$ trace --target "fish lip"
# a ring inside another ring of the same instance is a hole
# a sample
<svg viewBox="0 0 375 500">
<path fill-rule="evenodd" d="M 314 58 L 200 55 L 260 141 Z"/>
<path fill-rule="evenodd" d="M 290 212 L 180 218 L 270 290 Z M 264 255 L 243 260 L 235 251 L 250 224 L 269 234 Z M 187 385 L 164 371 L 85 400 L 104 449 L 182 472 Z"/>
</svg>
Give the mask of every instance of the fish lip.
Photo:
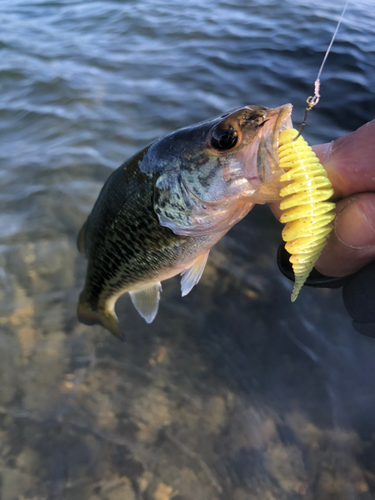
<svg viewBox="0 0 375 500">
<path fill-rule="evenodd" d="M 292 128 L 292 124 L 291 115 L 293 106 L 290 104 L 286 104 L 275 109 L 278 110 L 278 115 L 275 122 L 272 132 L 272 148 L 274 159 L 278 162 L 278 157 L 279 137 L 280 133 L 285 130 Z"/>
<path fill-rule="evenodd" d="M 270 125 L 264 127 L 264 131 L 261 135 L 263 140 L 263 147 L 267 147 L 268 151 L 275 163 L 278 163 L 278 158 L 279 136 L 281 132 L 292 127 L 291 115 L 293 106 L 288 103 L 277 108 L 271 109 L 265 116 L 265 120 L 269 121 Z"/>
<path fill-rule="evenodd" d="M 278 149 L 279 147 L 279 136 L 282 131 L 289 129 L 293 127 L 291 117 L 293 105 L 289 104 L 285 104 L 277 108 L 271 109 L 264 115 L 265 123 L 259 133 L 259 145 L 257 159 L 257 172 L 258 178 L 261 183 L 268 183 L 276 180 L 276 177 L 280 174 Z"/>
</svg>

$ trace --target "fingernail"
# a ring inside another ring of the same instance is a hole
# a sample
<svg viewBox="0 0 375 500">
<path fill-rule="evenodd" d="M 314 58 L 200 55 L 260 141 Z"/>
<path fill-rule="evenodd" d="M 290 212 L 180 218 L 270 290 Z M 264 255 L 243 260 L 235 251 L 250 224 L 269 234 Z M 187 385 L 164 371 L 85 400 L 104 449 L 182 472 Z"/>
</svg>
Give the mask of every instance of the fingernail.
<svg viewBox="0 0 375 500">
<path fill-rule="evenodd" d="M 370 246 L 375 245 L 375 205 L 369 203 L 365 203 L 360 200 L 354 199 L 336 216 L 335 227 L 335 231 L 338 238 L 342 243 L 352 248 L 359 249 Z"/>
</svg>

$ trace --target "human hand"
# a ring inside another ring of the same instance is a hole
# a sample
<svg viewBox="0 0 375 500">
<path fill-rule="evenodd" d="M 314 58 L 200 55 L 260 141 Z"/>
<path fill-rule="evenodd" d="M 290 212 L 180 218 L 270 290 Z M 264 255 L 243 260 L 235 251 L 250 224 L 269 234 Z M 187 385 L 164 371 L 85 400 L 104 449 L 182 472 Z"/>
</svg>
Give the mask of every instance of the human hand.
<svg viewBox="0 0 375 500">
<path fill-rule="evenodd" d="M 375 119 L 351 133 L 341 137 L 330 143 L 314 146 L 313 149 L 327 171 L 335 192 L 334 197 L 340 199 L 336 206 L 337 215 L 334 224 L 334 228 L 322 253 L 315 266 L 318 271 L 326 276 L 346 276 L 356 271 L 375 259 Z M 276 216 L 279 217 L 281 212 L 275 202 L 271 207 Z"/>
</svg>

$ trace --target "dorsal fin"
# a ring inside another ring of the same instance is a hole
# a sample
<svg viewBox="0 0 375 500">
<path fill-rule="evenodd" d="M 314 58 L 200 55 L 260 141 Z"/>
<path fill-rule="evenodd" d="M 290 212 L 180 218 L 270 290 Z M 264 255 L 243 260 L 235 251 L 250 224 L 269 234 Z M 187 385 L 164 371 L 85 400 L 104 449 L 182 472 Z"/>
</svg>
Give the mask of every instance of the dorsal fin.
<svg viewBox="0 0 375 500">
<path fill-rule="evenodd" d="M 86 221 L 83 225 L 78 235 L 77 242 L 77 246 L 80 253 L 85 256 L 85 246 L 84 241 L 86 228 L 87 224 L 87 219 Z"/>
<path fill-rule="evenodd" d="M 182 273 L 181 286 L 181 292 L 182 296 L 186 296 L 191 290 L 199 281 L 203 273 L 208 257 L 210 249 L 208 250 L 198 256 L 191 267 L 187 269 Z"/>
<path fill-rule="evenodd" d="M 147 323 L 151 323 L 154 319 L 158 311 L 161 290 L 162 290 L 160 281 L 156 283 L 141 289 L 135 292 L 129 292 L 133 304 L 139 313 L 145 320 Z"/>
</svg>

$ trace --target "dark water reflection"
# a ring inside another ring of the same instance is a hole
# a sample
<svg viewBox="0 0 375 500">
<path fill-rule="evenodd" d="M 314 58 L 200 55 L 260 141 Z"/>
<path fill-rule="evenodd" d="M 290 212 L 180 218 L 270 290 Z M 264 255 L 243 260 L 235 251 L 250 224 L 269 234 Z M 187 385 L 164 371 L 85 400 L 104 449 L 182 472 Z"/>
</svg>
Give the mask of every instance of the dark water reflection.
<svg viewBox="0 0 375 500">
<path fill-rule="evenodd" d="M 134 311 L 127 296 L 118 301 L 119 316 L 127 331 L 128 342 L 123 346 L 100 328 L 88 328 L 75 321 L 76 301 L 84 279 L 85 262 L 76 252 L 75 237 L 110 171 L 153 139 L 175 129 L 247 103 L 275 106 L 292 101 L 297 123 L 342 7 L 336 3 L 289 1 L 176 2 L 144 0 L 139 2 L 25 1 L 2 2 L 0 125 L 0 283 L 0 434 L 1 499 L 178 500 L 222 500 L 371 499 L 375 497 L 375 341 L 355 333 L 342 306 L 339 291 L 304 290 L 296 304 L 289 303 L 291 285 L 276 270 L 275 256 L 281 228 L 265 207 L 258 207 L 214 248 L 202 280 L 189 296 L 181 300 L 177 279 L 165 283 L 159 315 L 150 327 Z M 375 18 L 372 0 L 351 5 L 323 75 L 321 104 L 310 116 L 305 136 L 310 142 L 327 141 L 356 128 L 374 117 Z"/>
</svg>

